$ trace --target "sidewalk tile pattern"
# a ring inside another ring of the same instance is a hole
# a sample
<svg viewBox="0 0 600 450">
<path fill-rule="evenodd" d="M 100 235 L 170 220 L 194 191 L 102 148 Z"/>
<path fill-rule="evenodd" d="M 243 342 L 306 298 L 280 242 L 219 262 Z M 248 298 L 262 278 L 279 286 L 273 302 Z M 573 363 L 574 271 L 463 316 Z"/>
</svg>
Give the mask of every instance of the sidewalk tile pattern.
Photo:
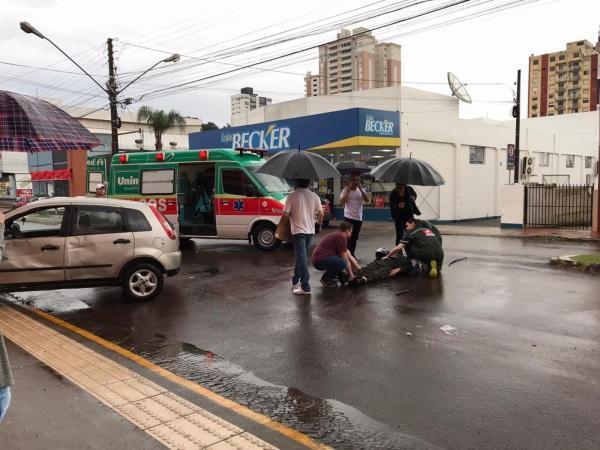
<svg viewBox="0 0 600 450">
<path fill-rule="evenodd" d="M 6 337 L 45 364 L 104 403 L 169 448 L 176 449 L 198 449 L 207 448 L 219 450 L 234 449 L 276 449 L 271 445 L 180 397 L 121 365 L 31 318 L 8 305 L 0 305 L 0 327 Z"/>
</svg>

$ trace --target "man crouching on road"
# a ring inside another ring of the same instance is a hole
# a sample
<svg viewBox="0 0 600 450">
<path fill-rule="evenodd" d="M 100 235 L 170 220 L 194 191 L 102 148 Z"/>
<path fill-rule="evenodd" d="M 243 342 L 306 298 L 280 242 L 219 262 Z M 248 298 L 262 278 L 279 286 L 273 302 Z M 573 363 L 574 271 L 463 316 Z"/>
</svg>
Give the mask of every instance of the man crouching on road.
<svg viewBox="0 0 600 450">
<path fill-rule="evenodd" d="M 418 272 L 418 262 L 429 265 L 429 277 L 436 278 L 443 264 L 444 254 L 440 241 L 436 235 L 431 229 L 424 226 L 418 226 L 414 217 L 407 220 L 405 227 L 405 233 L 400 242 L 385 258 L 392 257 L 404 249 L 411 260 L 412 266 L 411 273 Z"/>
<path fill-rule="evenodd" d="M 10 387 L 13 383 L 11 371 L 6 348 L 1 331 L 0 332 L 0 423 L 2 421 L 11 401 L 11 394 Z M 4 226 L 5 218 L 4 214 L 0 211 L 0 262 L 2 261 L 4 250 Z"/>
<path fill-rule="evenodd" d="M 343 284 L 354 279 L 353 268 L 359 270 L 360 266 L 352 255 L 348 247 L 348 240 L 352 234 L 353 225 L 348 222 L 342 222 L 339 227 L 339 231 L 331 233 L 322 238 L 314 250 L 312 258 L 314 267 L 318 270 L 325 272 L 321 279 L 321 283 L 327 287 L 336 287 L 338 279 Z"/>
</svg>

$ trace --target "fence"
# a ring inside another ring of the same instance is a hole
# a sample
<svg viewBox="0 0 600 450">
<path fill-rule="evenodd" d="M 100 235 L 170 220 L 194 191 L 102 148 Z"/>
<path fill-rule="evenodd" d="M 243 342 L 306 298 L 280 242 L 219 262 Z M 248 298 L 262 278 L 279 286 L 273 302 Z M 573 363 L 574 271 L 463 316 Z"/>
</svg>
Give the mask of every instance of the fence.
<svg viewBox="0 0 600 450">
<path fill-rule="evenodd" d="M 590 228 L 592 224 L 593 198 L 593 185 L 526 185 L 525 190 L 525 227 L 532 227 L 578 229 Z"/>
</svg>

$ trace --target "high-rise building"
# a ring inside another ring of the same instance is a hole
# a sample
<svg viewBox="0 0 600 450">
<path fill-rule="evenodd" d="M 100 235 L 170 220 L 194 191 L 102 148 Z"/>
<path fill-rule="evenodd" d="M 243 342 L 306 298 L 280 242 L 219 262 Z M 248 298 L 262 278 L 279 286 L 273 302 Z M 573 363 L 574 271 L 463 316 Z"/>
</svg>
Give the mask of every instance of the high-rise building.
<svg viewBox="0 0 600 450">
<path fill-rule="evenodd" d="M 245 87 L 240 90 L 240 94 L 231 95 L 231 112 L 232 122 L 234 117 L 238 117 L 249 111 L 268 104 L 272 102 L 271 98 L 261 97 L 254 93 L 253 88 L 249 87 Z"/>
<path fill-rule="evenodd" d="M 539 117 L 590 111 L 595 111 L 598 106 L 599 71 L 598 60 L 600 45 L 600 38 L 596 46 L 585 40 L 568 43 L 565 50 L 547 54 L 529 56 L 529 82 L 528 105 L 528 117 Z"/>
<path fill-rule="evenodd" d="M 351 31 L 343 28 L 337 35 L 337 40 L 319 47 L 319 74 L 315 75 L 308 72 L 305 78 L 305 96 L 325 95 L 391 86 L 400 84 L 401 50 L 400 45 L 389 43 L 380 43 L 372 36 L 371 32 L 364 28 L 358 28 Z"/>
</svg>

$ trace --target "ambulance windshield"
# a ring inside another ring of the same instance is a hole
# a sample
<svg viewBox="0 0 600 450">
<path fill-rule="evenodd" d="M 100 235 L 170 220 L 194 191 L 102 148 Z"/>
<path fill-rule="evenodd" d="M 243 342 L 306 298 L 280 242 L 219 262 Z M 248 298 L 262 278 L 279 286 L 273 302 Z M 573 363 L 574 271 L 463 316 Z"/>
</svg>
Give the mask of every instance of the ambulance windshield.
<svg viewBox="0 0 600 450">
<path fill-rule="evenodd" d="M 294 189 L 283 179 L 272 175 L 259 173 L 255 172 L 261 167 L 261 164 L 257 164 L 255 165 L 246 166 L 258 180 L 262 185 L 267 192 L 274 193 L 285 193 L 290 192 Z"/>
</svg>

